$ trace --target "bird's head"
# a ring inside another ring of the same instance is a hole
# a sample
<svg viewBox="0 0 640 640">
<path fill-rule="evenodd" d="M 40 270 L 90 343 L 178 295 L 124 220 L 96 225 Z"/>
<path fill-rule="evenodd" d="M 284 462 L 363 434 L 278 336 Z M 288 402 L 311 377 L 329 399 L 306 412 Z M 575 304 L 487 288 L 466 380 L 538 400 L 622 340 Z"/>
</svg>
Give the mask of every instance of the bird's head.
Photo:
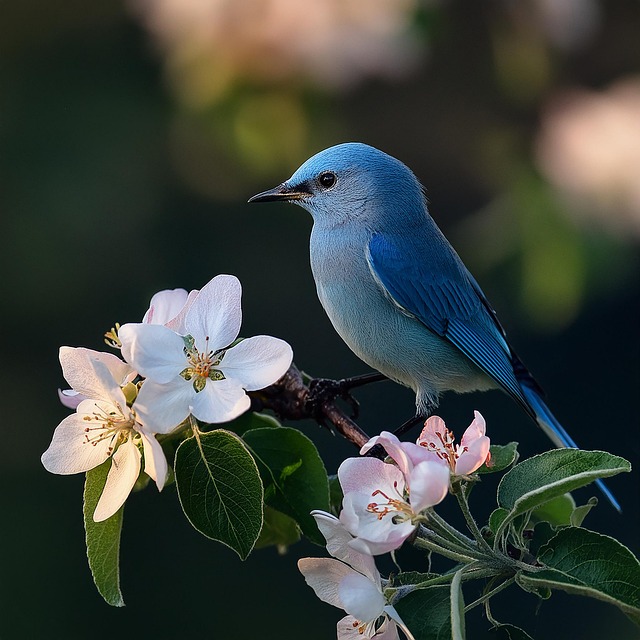
<svg viewBox="0 0 640 640">
<path fill-rule="evenodd" d="M 387 215 L 398 215 L 424 211 L 424 200 L 421 187 L 413 173 L 401 162 L 377 149 L 362 143 L 345 143 L 328 148 L 313 156 L 300 166 L 290 178 L 276 187 L 253 196 L 248 202 L 286 201 L 297 204 L 308 210 L 317 222 L 340 224 L 356 218 L 368 226 L 376 226 L 376 220 Z"/>
</svg>

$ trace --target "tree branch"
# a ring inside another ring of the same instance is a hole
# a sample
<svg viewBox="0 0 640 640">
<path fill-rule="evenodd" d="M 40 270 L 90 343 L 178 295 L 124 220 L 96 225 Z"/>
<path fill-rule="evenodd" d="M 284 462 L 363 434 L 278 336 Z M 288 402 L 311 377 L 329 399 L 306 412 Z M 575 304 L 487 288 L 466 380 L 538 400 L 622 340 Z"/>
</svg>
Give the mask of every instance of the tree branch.
<svg viewBox="0 0 640 640">
<path fill-rule="evenodd" d="M 370 438 L 360 427 L 335 404 L 335 398 L 318 399 L 311 394 L 309 385 L 305 383 L 302 373 L 293 364 L 282 378 L 274 384 L 261 390 L 248 392 L 252 402 L 251 410 L 258 411 L 265 409 L 270 409 L 280 418 L 287 420 L 313 419 L 321 425 L 328 428 L 327 423 L 331 424 L 342 436 L 360 449 Z M 366 381 L 376 381 L 384 378 L 379 374 L 371 374 Z M 364 376 L 358 378 L 364 381 Z M 335 386 L 341 386 L 338 381 Z"/>
</svg>

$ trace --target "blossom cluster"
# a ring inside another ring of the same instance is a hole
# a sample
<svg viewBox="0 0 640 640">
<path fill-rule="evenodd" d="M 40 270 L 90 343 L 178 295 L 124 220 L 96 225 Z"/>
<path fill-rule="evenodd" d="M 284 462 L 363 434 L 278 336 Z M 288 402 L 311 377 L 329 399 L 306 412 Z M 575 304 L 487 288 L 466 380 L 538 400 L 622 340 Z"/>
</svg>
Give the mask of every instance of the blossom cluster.
<svg viewBox="0 0 640 640">
<path fill-rule="evenodd" d="M 120 348 L 122 357 L 83 348 L 61 347 L 59 356 L 64 376 L 72 389 L 60 392 L 61 402 L 76 412 L 63 419 L 55 431 L 51 444 L 41 458 L 46 469 L 59 475 L 89 471 L 111 458 L 111 465 L 103 491 L 93 515 L 95 522 L 106 520 L 122 506 L 138 479 L 141 469 L 162 489 L 167 479 L 168 464 L 158 437 L 174 432 L 189 416 L 206 423 L 222 423 L 234 419 L 250 408 L 249 391 L 261 389 L 275 383 L 288 369 L 292 360 L 292 348 L 282 340 L 267 335 L 238 340 L 242 318 L 240 281 L 232 275 L 218 275 L 200 290 L 165 290 L 154 295 L 141 323 L 126 324 L 109 334 L 114 345 Z"/>
<path fill-rule="evenodd" d="M 386 462 L 372 457 L 348 458 L 338 468 L 338 477 L 343 493 L 342 509 L 339 518 L 320 511 L 312 512 L 327 542 L 327 549 L 333 559 L 304 558 L 299 561 L 299 568 L 308 583 L 322 600 L 346 611 L 349 615 L 338 623 L 338 640 L 359 639 L 397 640 L 399 625 L 408 639 L 412 636 L 383 592 L 380 575 L 375 567 L 374 556 L 395 551 L 414 533 L 421 522 L 428 522 L 425 511 L 441 502 L 448 493 L 452 477 L 466 477 L 490 459 L 490 439 L 485 435 L 486 425 L 481 413 L 477 412 L 458 445 L 442 419 L 436 416 L 429 418 L 416 442 L 402 442 L 393 433 L 383 432 L 365 444 L 360 453 L 365 454 L 378 444 L 389 454 Z"/>
</svg>

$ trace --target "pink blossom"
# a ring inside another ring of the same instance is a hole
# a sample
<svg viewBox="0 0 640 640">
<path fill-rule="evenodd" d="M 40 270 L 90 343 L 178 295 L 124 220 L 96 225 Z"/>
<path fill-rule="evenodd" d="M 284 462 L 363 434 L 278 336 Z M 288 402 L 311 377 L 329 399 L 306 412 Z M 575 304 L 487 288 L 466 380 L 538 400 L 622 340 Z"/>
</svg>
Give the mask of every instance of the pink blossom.
<svg viewBox="0 0 640 640">
<path fill-rule="evenodd" d="M 460 444 L 454 445 L 454 437 L 452 432 L 447 429 L 444 421 L 439 416 L 433 416 L 428 419 L 416 443 L 434 457 L 446 463 L 454 475 L 468 475 L 475 471 L 490 458 L 490 439 L 485 435 L 486 425 L 484 418 L 478 411 L 474 411 L 474 419 L 463 435 Z"/>
<path fill-rule="evenodd" d="M 416 529 L 422 511 L 442 501 L 448 492 L 449 484 L 449 468 L 430 453 L 415 444 L 401 442 L 392 433 L 384 432 L 363 446 L 363 453 L 376 444 L 382 445 L 397 465 L 389 464 L 375 458 L 353 458 L 343 461 L 337 473 L 344 494 L 343 505 L 340 520 L 348 531 L 355 537 L 351 544 L 354 549 L 373 555 L 379 555 L 399 548 Z"/>
</svg>

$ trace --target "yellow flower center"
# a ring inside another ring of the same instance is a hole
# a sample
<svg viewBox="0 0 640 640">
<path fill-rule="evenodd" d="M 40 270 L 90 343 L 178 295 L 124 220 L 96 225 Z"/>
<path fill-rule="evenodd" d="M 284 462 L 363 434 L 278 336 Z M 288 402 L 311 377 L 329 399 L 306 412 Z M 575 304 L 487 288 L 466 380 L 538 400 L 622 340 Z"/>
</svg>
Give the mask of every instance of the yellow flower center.
<svg viewBox="0 0 640 640">
<path fill-rule="evenodd" d="M 189 381 L 193 380 L 193 387 L 197 394 L 205 388 L 207 380 L 217 381 L 225 379 L 224 373 L 215 367 L 219 366 L 224 356 L 225 351 L 221 350 L 213 351 L 208 349 L 209 336 L 206 337 L 205 350 L 201 352 L 196 347 L 192 336 L 185 336 L 185 346 L 184 350 L 189 364 L 180 374 L 185 380 Z"/>
</svg>

